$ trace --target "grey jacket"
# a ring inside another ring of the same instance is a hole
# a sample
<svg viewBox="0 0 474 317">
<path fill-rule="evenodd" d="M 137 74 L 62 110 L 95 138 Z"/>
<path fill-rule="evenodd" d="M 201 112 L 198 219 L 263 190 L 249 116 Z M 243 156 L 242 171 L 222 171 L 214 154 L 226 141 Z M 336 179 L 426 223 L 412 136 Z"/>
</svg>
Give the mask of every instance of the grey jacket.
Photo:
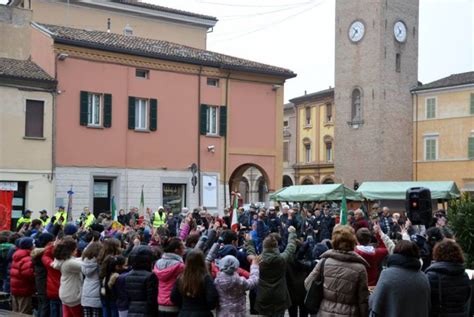
<svg viewBox="0 0 474 317">
<path fill-rule="evenodd" d="M 99 266 L 96 259 L 83 259 L 81 270 L 85 277 L 82 290 L 81 303 L 82 307 L 89 307 L 98 308 L 102 307 L 101 303 L 100 294 Z"/>
<path fill-rule="evenodd" d="M 222 272 L 218 272 L 214 283 L 219 294 L 219 305 L 217 309 L 217 317 L 223 316 L 244 317 L 246 316 L 246 291 L 256 288 L 259 277 L 259 265 L 252 265 L 249 278 L 247 279 L 238 275 L 238 273 L 234 273 L 234 275 L 229 275 Z"/>
</svg>

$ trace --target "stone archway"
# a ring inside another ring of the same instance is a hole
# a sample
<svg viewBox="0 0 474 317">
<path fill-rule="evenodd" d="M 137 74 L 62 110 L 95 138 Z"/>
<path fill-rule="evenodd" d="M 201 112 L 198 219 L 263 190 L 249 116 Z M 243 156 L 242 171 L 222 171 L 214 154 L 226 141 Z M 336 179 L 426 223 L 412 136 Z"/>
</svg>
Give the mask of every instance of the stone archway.
<svg viewBox="0 0 474 317">
<path fill-rule="evenodd" d="M 284 175 L 283 178 L 282 183 L 282 187 L 286 187 L 293 186 L 293 181 L 290 176 L 286 175 Z"/>
<path fill-rule="evenodd" d="M 314 184 L 313 180 L 309 177 L 306 177 L 302 180 L 301 185 L 312 185 Z"/>
<path fill-rule="evenodd" d="M 243 178 L 247 179 L 249 190 L 247 203 L 255 203 L 263 198 L 262 202 L 268 202 L 268 197 L 269 179 L 267 174 L 264 169 L 255 164 L 250 163 L 241 165 L 234 170 L 231 175 L 229 179 L 229 197 L 226 198 L 231 200 L 231 193 L 236 191 L 240 191 L 240 186 Z M 243 192 L 241 193 L 243 199 L 244 198 Z M 242 198 L 242 202 L 246 202 L 243 200 Z"/>
<path fill-rule="evenodd" d="M 248 179 L 244 176 L 241 179 L 239 186 L 239 191 L 241 195 L 243 203 L 249 203 L 249 199 L 250 187 Z"/>
<path fill-rule="evenodd" d="M 334 177 L 329 176 L 325 176 L 327 177 L 323 178 L 322 182 L 320 183 L 325 184 L 335 184 L 335 182 L 333 178 Z"/>
</svg>

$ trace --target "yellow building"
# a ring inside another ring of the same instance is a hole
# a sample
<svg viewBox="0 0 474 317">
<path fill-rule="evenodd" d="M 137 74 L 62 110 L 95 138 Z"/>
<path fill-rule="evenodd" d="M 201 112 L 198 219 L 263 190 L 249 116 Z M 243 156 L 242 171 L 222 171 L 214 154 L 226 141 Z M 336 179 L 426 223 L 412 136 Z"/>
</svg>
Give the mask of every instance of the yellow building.
<svg viewBox="0 0 474 317">
<path fill-rule="evenodd" d="M 334 183 L 334 88 L 304 95 L 290 100 L 295 106 L 296 110 L 296 151 L 295 180 L 296 184 L 330 184 Z"/>
<path fill-rule="evenodd" d="M 462 191 L 469 192 L 474 196 L 474 72 L 469 72 L 454 75 L 420 86 L 413 90 L 414 114 L 413 141 L 414 165 L 413 174 L 416 181 L 430 181 L 453 180 Z"/>
</svg>

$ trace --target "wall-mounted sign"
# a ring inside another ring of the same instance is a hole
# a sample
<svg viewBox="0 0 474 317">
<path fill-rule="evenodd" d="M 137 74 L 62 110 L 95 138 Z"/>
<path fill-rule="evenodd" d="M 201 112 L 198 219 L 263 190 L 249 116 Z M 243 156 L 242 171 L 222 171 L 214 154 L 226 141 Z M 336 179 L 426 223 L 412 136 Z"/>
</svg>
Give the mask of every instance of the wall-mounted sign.
<svg viewBox="0 0 474 317">
<path fill-rule="evenodd" d="M 0 182 L 0 190 L 3 191 L 17 191 L 18 189 L 18 182 Z"/>
<path fill-rule="evenodd" d="M 94 182 L 93 193 L 94 198 L 107 198 L 108 196 L 108 183 L 106 182 Z"/>
<path fill-rule="evenodd" d="M 202 191 L 203 199 L 203 206 L 207 207 L 208 208 L 217 208 L 217 176 L 211 175 L 203 175 L 202 178 L 202 185 L 203 193 Z"/>
</svg>

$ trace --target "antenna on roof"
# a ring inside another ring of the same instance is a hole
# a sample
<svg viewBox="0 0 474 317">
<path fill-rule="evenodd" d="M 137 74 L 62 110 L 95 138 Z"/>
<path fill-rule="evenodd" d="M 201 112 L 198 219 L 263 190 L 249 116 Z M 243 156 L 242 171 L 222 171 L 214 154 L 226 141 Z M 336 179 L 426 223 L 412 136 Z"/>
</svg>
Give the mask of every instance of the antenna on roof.
<svg viewBox="0 0 474 317">
<path fill-rule="evenodd" d="M 110 33 L 111 31 L 111 20 L 109 17 L 107 20 L 107 32 Z"/>
</svg>

